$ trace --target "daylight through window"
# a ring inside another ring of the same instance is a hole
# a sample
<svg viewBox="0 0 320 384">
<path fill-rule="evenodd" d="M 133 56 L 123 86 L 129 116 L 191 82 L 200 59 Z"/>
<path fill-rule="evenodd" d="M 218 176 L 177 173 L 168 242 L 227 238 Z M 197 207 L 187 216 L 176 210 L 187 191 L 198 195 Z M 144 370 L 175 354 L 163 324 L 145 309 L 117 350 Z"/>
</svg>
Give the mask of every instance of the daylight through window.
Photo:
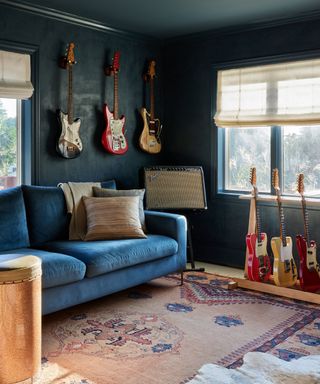
<svg viewBox="0 0 320 384">
<path fill-rule="evenodd" d="M 20 155 L 21 151 L 20 144 L 20 108 L 21 102 L 15 99 L 8 99 L 0 98 L 0 190 L 15 186 L 21 183 L 20 169 L 21 171 L 20 162 Z"/>
</svg>

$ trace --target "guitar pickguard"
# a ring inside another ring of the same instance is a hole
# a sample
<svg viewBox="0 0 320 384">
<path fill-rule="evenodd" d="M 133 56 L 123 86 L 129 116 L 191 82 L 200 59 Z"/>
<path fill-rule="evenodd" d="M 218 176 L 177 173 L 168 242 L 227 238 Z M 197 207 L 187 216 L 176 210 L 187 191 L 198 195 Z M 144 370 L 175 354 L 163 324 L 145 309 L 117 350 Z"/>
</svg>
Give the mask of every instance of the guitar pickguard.
<svg viewBox="0 0 320 384">
<path fill-rule="evenodd" d="M 310 272 L 311 271 L 317 271 L 319 274 L 320 270 L 320 267 L 317 260 L 316 253 L 317 253 L 316 244 L 312 245 L 314 246 L 308 247 L 307 246 L 306 255 L 306 265 Z"/>
<path fill-rule="evenodd" d="M 290 260 L 292 257 L 292 242 L 288 242 L 286 246 L 282 246 L 284 245 L 281 243 L 280 248 L 280 259 L 283 263 Z"/>
<path fill-rule="evenodd" d="M 139 142 L 140 148 L 144 151 L 148 153 L 155 154 L 161 152 L 161 144 L 160 135 L 162 128 L 161 124 L 159 119 L 150 120 L 150 115 L 145 108 L 141 108 L 141 113 L 144 123 L 143 131 L 140 136 Z"/>
<path fill-rule="evenodd" d="M 120 149 L 124 150 L 126 146 L 126 142 L 125 137 L 123 133 L 124 122 L 121 120 L 110 119 L 110 126 L 112 137 L 112 147 L 114 151 L 118 151 Z"/>
</svg>

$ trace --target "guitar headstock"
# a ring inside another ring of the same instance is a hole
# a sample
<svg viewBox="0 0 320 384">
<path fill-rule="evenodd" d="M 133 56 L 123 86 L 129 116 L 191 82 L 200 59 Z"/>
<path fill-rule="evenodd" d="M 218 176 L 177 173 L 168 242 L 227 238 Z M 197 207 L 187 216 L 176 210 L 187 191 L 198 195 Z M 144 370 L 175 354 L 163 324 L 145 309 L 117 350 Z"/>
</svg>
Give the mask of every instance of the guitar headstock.
<svg viewBox="0 0 320 384">
<path fill-rule="evenodd" d="M 256 173 L 256 169 L 255 167 L 251 167 L 250 170 L 250 184 L 254 187 L 256 187 L 257 178 Z"/>
<path fill-rule="evenodd" d="M 115 51 L 112 61 L 112 65 L 109 66 L 104 68 L 105 75 L 108 76 L 113 76 L 113 75 L 118 73 L 120 69 L 120 51 Z"/>
<path fill-rule="evenodd" d="M 301 173 L 299 175 L 298 173 L 297 182 L 297 191 L 302 197 L 304 193 L 304 175 L 305 174 Z"/>
<path fill-rule="evenodd" d="M 275 168 L 274 170 L 273 168 L 272 175 L 272 182 L 273 188 L 277 191 L 275 192 L 280 191 L 279 178 L 279 172 L 277 168 Z"/>
<path fill-rule="evenodd" d="M 154 79 L 156 77 L 156 73 L 155 68 L 156 64 L 155 60 L 151 60 L 148 65 L 148 69 L 146 73 L 146 74 L 143 75 L 143 77 L 145 81 L 149 81 L 150 79 Z"/>
<path fill-rule="evenodd" d="M 59 58 L 59 66 L 63 69 L 69 69 L 76 63 L 74 55 L 74 52 L 75 44 L 72 42 L 68 44 L 65 55 Z"/>
<path fill-rule="evenodd" d="M 114 72 L 116 73 L 119 72 L 120 68 L 120 51 L 116 51 L 114 54 L 112 66 L 113 73 Z"/>
<path fill-rule="evenodd" d="M 149 64 L 148 71 L 148 77 L 151 79 L 155 77 L 156 75 L 155 68 L 156 64 L 155 60 L 151 60 Z"/>
<path fill-rule="evenodd" d="M 66 59 L 68 65 L 72 65 L 76 64 L 74 54 L 74 49 L 75 45 L 72 41 L 68 46 L 67 50 Z"/>
</svg>

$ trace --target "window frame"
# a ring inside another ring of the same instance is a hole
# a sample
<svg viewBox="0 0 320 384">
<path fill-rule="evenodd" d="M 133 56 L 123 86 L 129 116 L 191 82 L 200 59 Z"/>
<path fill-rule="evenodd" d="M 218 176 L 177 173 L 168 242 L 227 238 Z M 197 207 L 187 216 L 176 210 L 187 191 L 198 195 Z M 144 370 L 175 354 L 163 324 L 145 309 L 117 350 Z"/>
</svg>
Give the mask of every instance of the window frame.
<svg viewBox="0 0 320 384">
<path fill-rule="evenodd" d="M 239 60 L 217 63 L 213 65 L 213 77 L 211 89 L 213 90 L 211 99 L 212 111 L 211 118 L 213 129 L 213 143 L 214 153 L 212 157 L 212 161 L 213 179 L 211 185 L 213 192 L 211 196 L 212 200 L 219 198 L 226 199 L 235 199 L 239 200 L 239 195 L 248 194 L 248 191 L 230 190 L 225 189 L 225 129 L 216 126 L 214 120 L 216 110 L 217 92 L 217 74 L 219 70 L 233 69 L 268 64 L 274 64 L 306 59 L 320 58 L 320 50 L 308 51 L 253 58 L 249 59 Z M 283 187 L 283 178 L 282 169 L 283 163 L 282 140 L 281 126 L 271 126 L 271 139 L 270 143 L 271 147 L 271 165 L 270 170 L 277 168 L 279 169 L 281 192 L 284 196 L 293 196 L 289 194 L 283 194 L 282 185 Z M 272 197 L 276 194 L 272 187 L 271 192 L 262 194 Z"/>
</svg>

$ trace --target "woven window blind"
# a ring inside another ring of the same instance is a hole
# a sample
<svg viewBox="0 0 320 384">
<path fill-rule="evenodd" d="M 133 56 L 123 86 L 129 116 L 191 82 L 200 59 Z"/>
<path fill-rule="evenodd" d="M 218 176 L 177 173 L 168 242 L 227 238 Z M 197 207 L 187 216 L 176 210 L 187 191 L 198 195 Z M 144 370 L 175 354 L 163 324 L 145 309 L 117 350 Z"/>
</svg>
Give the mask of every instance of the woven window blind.
<svg viewBox="0 0 320 384">
<path fill-rule="evenodd" d="M 218 71 L 217 107 L 214 119 L 217 126 L 222 127 L 240 127 L 282 125 L 320 125 L 320 59 L 314 60 L 304 60 L 278 64 L 266 65 Z"/>
<path fill-rule="evenodd" d="M 31 97 L 34 89 L 31 80 L 30 55 L 11 52 L 5 51 L 0 50 L 0 97 L 4 98 L 27 99 Z"/>
</svg>

